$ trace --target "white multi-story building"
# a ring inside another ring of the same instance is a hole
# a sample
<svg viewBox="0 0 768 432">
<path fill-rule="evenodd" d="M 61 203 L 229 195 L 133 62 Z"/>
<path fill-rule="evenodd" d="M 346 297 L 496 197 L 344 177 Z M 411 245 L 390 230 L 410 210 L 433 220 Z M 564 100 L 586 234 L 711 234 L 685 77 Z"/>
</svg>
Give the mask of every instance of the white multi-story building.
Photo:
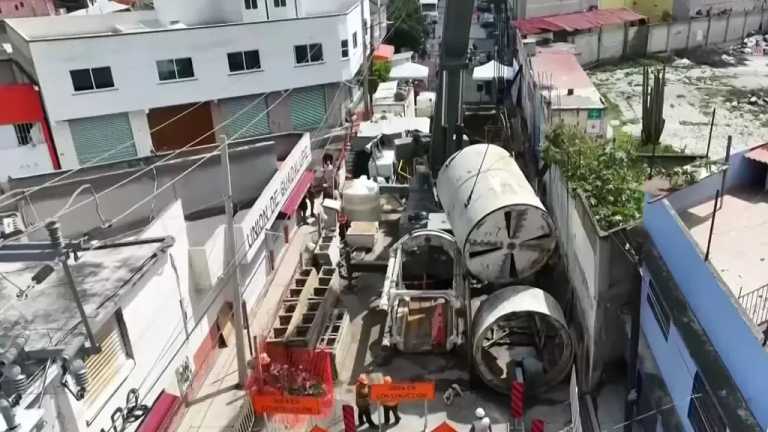
<svg viewBox="0 0 768 432">
<path fill-rule="evenodd" d="M 246 137 L 296 130 L 305 131 L 340 122 L 357 93 L 354 79 L 368 51 L 362 44 L 368 41 L 369 0 L 218 0 L 155 0 L 155 10 L 91 16 L 64 16 L 6 20 L 14 59 L 33 77 L 40 89 L 61 166 L 65 169 L 81 166 L 121 146 L 101 163 L 181 148 L 196 140 L 195 145 L 212 144 L 220 135 Z M 293 90 L 281 99 L 287 89 Z"/>
</svg>

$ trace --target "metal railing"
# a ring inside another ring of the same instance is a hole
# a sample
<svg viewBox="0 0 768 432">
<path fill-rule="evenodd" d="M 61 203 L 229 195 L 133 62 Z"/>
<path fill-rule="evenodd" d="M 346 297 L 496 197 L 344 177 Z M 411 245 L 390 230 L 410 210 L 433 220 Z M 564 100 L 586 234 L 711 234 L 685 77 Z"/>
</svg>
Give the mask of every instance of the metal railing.
<svg viewBox="0 0 768 432">
<path fill-rule="evenodd" d="M 760 327 L 768 321 L 768 283 L 758 288 L 745 294 L 738 296 L 739 302 L 757 327 Z"/>
<path fill-rule="evenodd" d="M 256 420 L 256 416 L 253 410 L 250 400 L 246 397 L 244 401 L 242 410 L 239 418 L 235 423 L 233 430 L 233 432 L 250 432 L 254 430 Z"/>
</svg>

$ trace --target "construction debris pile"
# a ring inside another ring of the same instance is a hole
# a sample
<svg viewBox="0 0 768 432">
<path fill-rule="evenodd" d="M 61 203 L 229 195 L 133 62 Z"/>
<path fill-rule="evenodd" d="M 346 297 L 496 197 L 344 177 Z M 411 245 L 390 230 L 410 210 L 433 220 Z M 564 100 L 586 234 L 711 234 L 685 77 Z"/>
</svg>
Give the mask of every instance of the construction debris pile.
<svg viewBox="0 0 768 432">
<path fill-rule="evenodd" d="M 755 34 L 749 36 L 739 43 L 731 46 L 729 49 L 729 55 L 733 57 L 741 55 L 760 56 L 766 55 L 768 51 L 768 34 L 760 35 L 762 34 Z"/>
</svg>

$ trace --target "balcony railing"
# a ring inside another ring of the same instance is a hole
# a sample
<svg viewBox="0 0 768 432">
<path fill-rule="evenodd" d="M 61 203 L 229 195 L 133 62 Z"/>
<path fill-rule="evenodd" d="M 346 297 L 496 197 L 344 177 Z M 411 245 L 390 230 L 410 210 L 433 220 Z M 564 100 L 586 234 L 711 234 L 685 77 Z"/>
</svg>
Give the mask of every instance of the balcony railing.
<svg viewBox="0 0 768 432">
<path fill-rule="evenodd" d="M 768 322 L 768 284 L 766 284 L 754 290 L 739 296 L 738 299 L 744 309 L 757 327 L 761 327 Z"/>
</svg>

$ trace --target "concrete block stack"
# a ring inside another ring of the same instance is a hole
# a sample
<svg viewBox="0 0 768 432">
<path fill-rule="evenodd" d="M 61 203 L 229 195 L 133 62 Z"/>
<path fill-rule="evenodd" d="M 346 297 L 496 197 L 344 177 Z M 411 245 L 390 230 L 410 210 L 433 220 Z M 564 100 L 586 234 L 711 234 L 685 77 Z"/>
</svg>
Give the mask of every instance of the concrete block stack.
<svg viewBox="0 0 768 432">
<path fill-rule="evenodd" d="M 314 348 L 320 339 L 329 317 L 338 299 L 340 286 L 337 267 L 322 267 L 319 274 L 314 268 L 303 268 L 299 270 L 293 282 L 284 295 L 279 311 L 267 341 L 269 343 Z"/>
<path fill-rule="evenodd" d="M 335 308 L 332 312 L 318 344 L 318 349 L 327 351 L 331 353 L 333 364 L 333 373 L 334 379 L 338 379 L 338 371 L 342 370 L 344 361 L 349 350 L 350 344 L 350 339 L 348 336 L 349 315 L 346 309 L 342 308 Z"/>
</svg>

